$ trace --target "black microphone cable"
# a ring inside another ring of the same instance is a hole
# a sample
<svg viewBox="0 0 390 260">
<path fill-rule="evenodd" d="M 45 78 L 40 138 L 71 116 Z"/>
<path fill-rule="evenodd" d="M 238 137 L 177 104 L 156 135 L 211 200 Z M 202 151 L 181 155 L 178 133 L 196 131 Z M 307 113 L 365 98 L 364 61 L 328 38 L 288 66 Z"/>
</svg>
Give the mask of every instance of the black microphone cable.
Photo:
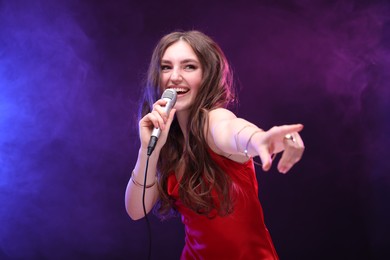
<svg viewBox="0 0 390 260">
<path fill-rule="evenodd" d="M 142 204 L 144 213 L 144 217 L 147 225 L 148 233 L 148 260 L 152 259 L 151 258 L 152 237 L 151 227 L 150 222 L 148 218 L 146 210 L 145 201 L 146 187 L 147 173 L 150 155 L 148 155 L 147 158 L 144 175 L 143 191 L 142 196 Z"/>
<path fill-rule="evenodd" d="M 151 135 L 151 139 L 149 141 L 147 152 L 147 159 L 145 168 L 144 179 L 142 199 L 142 203 L 143 207 L 144 215 L 147 225 L 149 238 L 149 242 L 148 259 L 150 260 L 151 256 L 152 238 L 151 228 L 149 220 L 147 216 L 146 208 L 145 203 L 146 183 L 147 177 L 147 173 L 149 161 L 150 156 L 154 150 L 159 137 L 161 132 L 161 128 L 154 128 Z M 161 98 L 166 100 L 167 102 L 164 108 L 165 112 L 169 115 L 169 113 L 173 106 L 175 105 L 177 97 L 177 92 L 173 89 L 166 89 L 163 93 Z"/>
</svg>

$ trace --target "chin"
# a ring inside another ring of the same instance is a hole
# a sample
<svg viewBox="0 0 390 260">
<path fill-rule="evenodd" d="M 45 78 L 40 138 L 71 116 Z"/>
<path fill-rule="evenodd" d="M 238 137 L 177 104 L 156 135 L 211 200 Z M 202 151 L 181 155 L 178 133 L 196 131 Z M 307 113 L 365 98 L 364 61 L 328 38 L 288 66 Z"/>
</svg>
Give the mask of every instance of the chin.
<svg viewBox="0 0 390 260">
<path fill-rule="evenodd" d="M 179 104 L 175 103 L 177 104 L 173 107 L 176 109 L 176 112 L 188 111 L 190 108 L 190 106 L 185 104 Z"/>
</svg>

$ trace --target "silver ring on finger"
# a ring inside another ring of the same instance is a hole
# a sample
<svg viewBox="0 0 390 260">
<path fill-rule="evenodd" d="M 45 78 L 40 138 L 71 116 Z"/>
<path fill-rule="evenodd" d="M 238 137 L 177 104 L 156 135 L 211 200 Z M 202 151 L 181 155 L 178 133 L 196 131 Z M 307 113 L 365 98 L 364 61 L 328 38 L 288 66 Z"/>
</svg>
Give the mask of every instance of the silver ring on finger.
<svg viewBox="0 0 390 260">
<path fill-rule="evenodd" d="M 291 134 L 287 134 L 284 136 L 284 140 L 288 141 L 292 141 L 294 144 L 296 141 L 293 135 Z"/>
</svg>

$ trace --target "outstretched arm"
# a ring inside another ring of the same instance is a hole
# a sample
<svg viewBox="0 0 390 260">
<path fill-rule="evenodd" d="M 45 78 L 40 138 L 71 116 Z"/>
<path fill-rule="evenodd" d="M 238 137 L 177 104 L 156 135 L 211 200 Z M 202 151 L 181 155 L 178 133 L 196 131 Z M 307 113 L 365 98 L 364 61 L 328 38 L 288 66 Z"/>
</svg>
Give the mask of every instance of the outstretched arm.
<svg viewBox="0 0 390 260">
<path fill-rule="evenodd" d="M 208 142 L 218 150 L 216 151 L 224 155 L 233 154 L 237 158 L 241 157 L 241 161 L 246 157 L 250 157 L 259 156 L 262 162 L 262 167 L 264 171 L 268 171 L 272 164 L 272 155 L 283 151 L 282 156 L 278 164 L 278 170 L 282 173 L 286 173 L 301 159 L 304 149 L 304 144 L 298 132 L 303 129 L 303 125 L 297 124 L 279 126 L 275 126 L 267 131 L 262 130 L 255 125 L 244 119 L 236 117 L 233 113 L 228 110 L 220 108 L 209 112 L 209 123 Z"/>
</svg>

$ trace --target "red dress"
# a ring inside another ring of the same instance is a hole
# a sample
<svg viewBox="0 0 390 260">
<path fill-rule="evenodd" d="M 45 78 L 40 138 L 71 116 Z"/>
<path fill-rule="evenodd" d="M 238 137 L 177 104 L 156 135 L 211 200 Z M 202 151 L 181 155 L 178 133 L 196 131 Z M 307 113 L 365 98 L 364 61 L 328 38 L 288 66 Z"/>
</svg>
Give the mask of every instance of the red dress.
<svg viewBox="0 0 390 260">
<path fill-rule="evenodd" d="M 217 260 L 221 259 L 226 260 L 230 259 L 235 260 L 243 259 L 247 260 L 254 259 L 258 260 L 263 259 L 279 259 L 274 247 L 269 233 L 264 223 L 263 212 L 258 197 L 258 187 L 253 162 L 252 160 L 242 164 L 221 156 L 210 150 L 210 154 L 212 158 L 221 168 L 225 172 L 231 177 L 234 190 L 238 190 L 233 213 L 223 217 L 217 216 L 211 219 L 197 213 L 184 206 L 179 199 L 179 185 L 174 173 L 171 174 L 168 179 L 168 194 L 176 200 L 175 204 L 181 215 L 182 222 L 185 226 L 185 245 L 180 259 L 207 259 Z"/>
</svg>

